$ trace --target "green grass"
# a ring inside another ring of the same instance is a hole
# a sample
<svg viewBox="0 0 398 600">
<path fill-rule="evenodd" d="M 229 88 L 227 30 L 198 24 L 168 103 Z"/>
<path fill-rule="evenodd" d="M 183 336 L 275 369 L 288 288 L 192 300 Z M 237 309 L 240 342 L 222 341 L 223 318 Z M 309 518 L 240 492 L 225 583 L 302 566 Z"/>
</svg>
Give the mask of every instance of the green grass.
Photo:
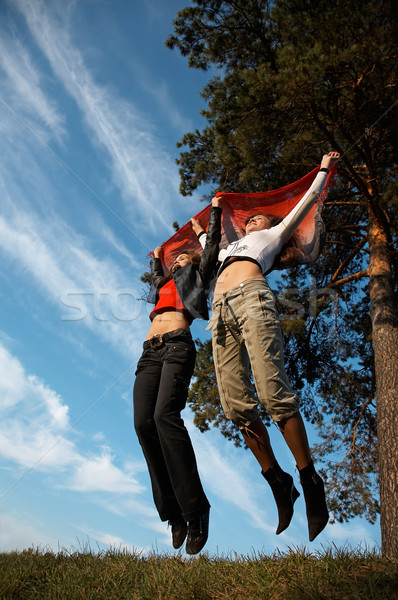
<svg viewBox="0 0 398 600">
<path fill-rule="evenodd" d="M 236 556 L 232 558 L 212 557 L 204 553 L 198 557 L 187 559 L 181 554 L 143 556 L 115 550 L 99 553 L 88 551 L 70 553 L 63 551 L 56 553 L 32 549 L 24 551 L 0 554 L 0 599 L 75 600 L 211 600 L 341 600 L 374 599 L 393 600 L 398 599 L 398 561 L 385 558 L 375 551 L 351 550 L 334 548 L 320 553 L 311 553 L 305 549 L 295 549 L 285 553 L 278 552 L 271 556 L 256 554 L 249 556 Z"/>
</svg>

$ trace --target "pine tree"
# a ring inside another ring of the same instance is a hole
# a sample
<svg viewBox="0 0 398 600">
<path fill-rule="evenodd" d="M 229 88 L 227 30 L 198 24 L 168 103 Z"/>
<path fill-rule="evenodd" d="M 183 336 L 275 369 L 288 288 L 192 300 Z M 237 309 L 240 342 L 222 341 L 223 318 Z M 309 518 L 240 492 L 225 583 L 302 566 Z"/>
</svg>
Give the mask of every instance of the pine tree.
<svg viewBox="0 0 398 600">
<path fill-rule="evenodd" d="M 201 93 L 207 104 L 203 114 L 208 124 L 203 130 L 185 134 L 180 143 L 181 192 L 187 195 L 204 183 L 224 191 L 266 191 L 294 181 L 318 164 L 323 153 L 333 148 L 343 155 L 323 213 L 328 233 L 322 256 L 312 268 L 285 271 L 276 287 L 280 297 L 285 335 L 287 369 L 293 385 L 299 393 L 304 416 L 320 426 L 321 443 L 316 450 L 328 476 L 329 498 L 336 518 L 343 521 L 359 513 L 373 521 L 379 509 L 377 478 L 379 472 L 382 544 L 383 553 L 398 557 L 398 325 L 397 302 L 397 105 L 397 17 L 391 0 L 316 0 L 193 0 L 192 5 L 179 12 L 174 22 L 174 32 L 165 43 L 187 57 L 191 67 L 211 71 L 211 77 Z M 202 431 L 212 423 L 220 427 L 223 433 L 238 443 L 236 432 L 219 415 L 214 381 L 206 381 L 210 371 L 206 356 L 200 357 L 190 398 Z M 292 302 L 305 307 L 298 314 Z"/>
</svg>

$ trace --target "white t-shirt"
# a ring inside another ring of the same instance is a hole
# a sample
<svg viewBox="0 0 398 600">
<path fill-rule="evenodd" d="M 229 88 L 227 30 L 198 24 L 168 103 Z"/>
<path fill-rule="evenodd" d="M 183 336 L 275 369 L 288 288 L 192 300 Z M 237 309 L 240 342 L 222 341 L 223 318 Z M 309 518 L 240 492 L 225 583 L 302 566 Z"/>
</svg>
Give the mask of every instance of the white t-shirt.
<svg viewBox="0 0 398 600">
<path fill-rule="evenodd" d="M 219 253 L 219 259 L 221 263 L 218 274 L 222 271 L 225 265 L 225 261 L 231 257 L 238 257 L 248 259 L 258 263 L 263 274 L 270 270 L 276 257 L 290 238 L 298 226 L 305 217 L 316 202 L 322 191 L 327 177 L 327 172 L 323 171 L 319 171 L 309 189 L 300 201 L 279 224 L 269 229 L 251 232 L 238 240 L 228 245 L 226 249 L 221 249 Z M 206 239 L 206 235 L 200 235 L 199 240 L 204 249 Z"/>
</svg>

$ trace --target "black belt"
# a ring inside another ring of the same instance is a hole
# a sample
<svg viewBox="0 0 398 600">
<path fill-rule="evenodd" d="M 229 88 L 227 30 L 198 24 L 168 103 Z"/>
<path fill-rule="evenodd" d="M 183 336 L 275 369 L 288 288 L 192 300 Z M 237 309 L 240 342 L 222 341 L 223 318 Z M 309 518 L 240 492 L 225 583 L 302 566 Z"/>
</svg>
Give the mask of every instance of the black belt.
<svg viewBox="0 0 398 600">
<path fill-rule="evenodd" d="M 157 334 L 143 343 L 143 349 L 151 348 L 155 349 L 162 346 L 163 344 L 171 339 L 181 338 L 187 338 L 192 339 L 190 331 L 183 329 L 177 329 L 172 331 L 161 334 Z"/>
</svg>

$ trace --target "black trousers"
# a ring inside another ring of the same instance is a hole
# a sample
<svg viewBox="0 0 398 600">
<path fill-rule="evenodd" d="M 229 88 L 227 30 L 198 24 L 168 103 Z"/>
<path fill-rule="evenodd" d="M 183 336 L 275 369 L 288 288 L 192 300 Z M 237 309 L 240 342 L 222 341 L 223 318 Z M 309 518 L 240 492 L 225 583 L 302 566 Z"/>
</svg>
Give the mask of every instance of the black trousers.
<svg viewBox="0 0 398 600">
<path fill-rule="evenodd" d="M 143 353 L 137 366 L 134 388 L 134 426 L 148 466 L 155 505 L 162 521 L 170 520 L 182 514 L 187 521 L 191 520 L 205 512 L 210 506 L 202 487 L 197 468 L 196 459 L 188 433 L 180 414 L 186 404 L 189 385 L 195 364 L 196 350 L 190 332 L 178 329 L 165 335 L 168 340 L 153 348 L 150 342 L 145 342 Z"/>
</svg>

